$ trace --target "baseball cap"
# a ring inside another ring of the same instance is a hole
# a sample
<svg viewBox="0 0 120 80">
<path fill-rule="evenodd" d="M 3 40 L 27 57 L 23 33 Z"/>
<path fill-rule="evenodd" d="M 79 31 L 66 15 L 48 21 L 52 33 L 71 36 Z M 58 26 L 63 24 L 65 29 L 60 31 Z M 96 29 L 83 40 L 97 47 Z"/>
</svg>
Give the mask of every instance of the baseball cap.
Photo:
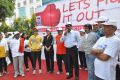
<svg viewBox="0 0 120 80">
<path fill-rule="evenodd" d="M 116 27 L 117 27 L 117 22 L 113 20 L 109 21 L 101 24 L 106 25 L 110 25 Z"/>
<path fill-rule="evenodd" d="M 108 18 L 104 16 L 100 16 L 96 21 L 97 22 L 107 22 L 109 19 Z"/>
<path fill-rule="evenodd" d="M 92 24 L 94 26 L 99 24 L 95 22 Z"/>
<path fill-rule="evenodd" d="M 85 32 L 85 30 L 84 29 L 80 29 L 80 32 Z"/>
<path fill-rule="evenodd" d="M 51 29 L 47 28 L 49 29 L 46 29 L 46 31 L 50 31 L 51 33 Z"/>
<path fill-rule="evenodd" d="M 67 22 L 65 26 L 68 25 L 72 25 L 72 23 L 71 22 Z"/>
<path fill-rule="evenodd" d="M 57 30 L 62 30 L 60 31 L 64 30 L 61 28 L 57 28 Z"/>
</svg>

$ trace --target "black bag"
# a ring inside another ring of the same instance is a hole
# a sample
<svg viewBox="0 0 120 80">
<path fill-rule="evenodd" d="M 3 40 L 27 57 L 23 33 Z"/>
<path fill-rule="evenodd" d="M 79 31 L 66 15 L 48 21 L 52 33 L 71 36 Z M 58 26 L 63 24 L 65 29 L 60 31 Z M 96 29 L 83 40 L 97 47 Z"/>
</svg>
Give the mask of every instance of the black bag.
<svg viewBox="0 0 120 80">
<path fill-rule="evenodd" d="M 116 80 L 120 80 L 120 66 L 118 65 L 116 65 Z"/>
<path fill-rule="evenodd" d="M 120 67 L 117 63 L 116 68 L 116 80 L 120 80 Z M 118 61 L 120 61 L 119 59 L 119 55 L 118 57 Z"/>
</svg>

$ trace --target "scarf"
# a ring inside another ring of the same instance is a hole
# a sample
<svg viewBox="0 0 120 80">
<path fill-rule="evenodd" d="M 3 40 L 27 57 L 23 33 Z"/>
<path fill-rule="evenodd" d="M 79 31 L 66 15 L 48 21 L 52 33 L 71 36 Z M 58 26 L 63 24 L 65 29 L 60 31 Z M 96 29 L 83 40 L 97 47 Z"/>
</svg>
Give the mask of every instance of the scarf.
<svg viewBox="0 0 120 80">
<path fill-rule="evenodd" d="M 22 53 L 24 52 L 24 38 L 20 38 L 20 43 L 19 48 L 19 52 Z"/>
</svg>

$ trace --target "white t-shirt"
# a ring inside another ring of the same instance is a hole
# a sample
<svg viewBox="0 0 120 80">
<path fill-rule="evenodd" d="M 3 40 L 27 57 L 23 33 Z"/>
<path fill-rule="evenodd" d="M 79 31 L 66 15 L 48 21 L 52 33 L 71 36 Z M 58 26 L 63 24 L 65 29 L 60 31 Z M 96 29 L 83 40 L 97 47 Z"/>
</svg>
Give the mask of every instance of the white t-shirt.
<svg viewBox="0 0 120 80">
<path fill-rule="evenodd" d="M 23 49 L 25 50 L 23 51 L 30 52 L 31 52 L 31 49 L 28 47 L 27 47 Z M 29 40 L 26 40 L 25 38 L 24 45 L 24 46 L 28 45 Z"/>
<path fill-rule="evenodd" d="M 99 77 L 100 78 L 104 79 L 105 80 L 115 80 L 115 70 L 117 61 L 117 57 L 119 53 L 118 50 L 119 52 L 120 46 L 120 39 L 118 37 L 114 36 L 109 38 L 103 37 L 101 37 L 96 43 L 93 47 L 93 49 L 100 49 L 104 51 L 102 52 L 110 56 L 111 58 L 107 61 L 103 61 L 97 58 L 96 58 L 94 63 L 95 69 L 95 75 Z"/>
<path fill-rule="evenodd" d="M 16 38 L 12 39 L 11 38 L 10 44 L 10 48 L 12 53 L 12 57 L 23 56 L 24 54 L 19 52 L 20 39 L 14 39 Z"/>
</svg>

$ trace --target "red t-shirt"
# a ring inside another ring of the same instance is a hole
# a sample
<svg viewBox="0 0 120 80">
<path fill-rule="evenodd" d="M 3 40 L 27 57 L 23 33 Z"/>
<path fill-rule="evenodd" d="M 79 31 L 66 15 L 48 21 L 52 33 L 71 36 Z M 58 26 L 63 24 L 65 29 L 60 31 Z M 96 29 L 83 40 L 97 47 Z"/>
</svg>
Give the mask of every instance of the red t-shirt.
<svg viewBox="0 0 120 80">
<path fill-rule="evenodd" d="M 64 45 L 64 42 L 60 42 L 60 39 L 62 35 L 59 35 L 59 33 L 56 37 L 56 51 L 57 53 L 55 54 L 66 54 L 66 49 Z"/>
</svg>

